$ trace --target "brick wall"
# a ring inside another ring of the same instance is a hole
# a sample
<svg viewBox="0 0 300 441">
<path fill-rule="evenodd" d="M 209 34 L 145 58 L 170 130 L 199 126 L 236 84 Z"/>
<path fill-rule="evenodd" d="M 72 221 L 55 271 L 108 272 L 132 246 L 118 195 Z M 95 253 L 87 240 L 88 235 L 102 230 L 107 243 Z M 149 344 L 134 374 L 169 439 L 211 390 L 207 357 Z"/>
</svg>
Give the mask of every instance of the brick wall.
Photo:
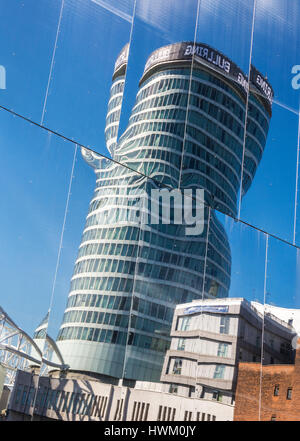
<svg viewBox="0 0 300 441">
<path fill-rule="evenodd" d="M 239 363 L 234 418 L 235 421 L 258 421 L 256 420 L 269 421 L 273 419 L 277 421 L 300 421 L 300 351 L 298 348 L 296 352 L 295 364 L 291 365 L 269 365 L 263 366 L 259 363 Z M 288 388 L 292 388 L 291 399 L 287 398 Z M 274 395 L 275 386 L 279 386 L 278 392 L 278 396 Z"/>
</svg>

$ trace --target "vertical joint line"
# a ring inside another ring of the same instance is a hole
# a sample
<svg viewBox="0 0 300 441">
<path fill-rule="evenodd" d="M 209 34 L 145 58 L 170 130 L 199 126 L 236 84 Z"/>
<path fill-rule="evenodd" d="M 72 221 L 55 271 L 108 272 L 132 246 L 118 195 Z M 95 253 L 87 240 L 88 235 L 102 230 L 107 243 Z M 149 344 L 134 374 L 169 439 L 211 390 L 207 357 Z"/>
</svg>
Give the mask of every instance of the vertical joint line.
<svg viewBox="0 0 300 441">
<path fill-rule="evenodd" d="M 300 102 L 299 100 L 298 120 L 298 128 L 297 145 L 297 149 L 296 170 L 296 174 L 295 191 L 294 212 L 294 217 L 293 236 L 293 245 L 296 245 L 296 233 L 297 213 L 297 209 L 298 189 L 299 167 L 299 158 L 300 138 Z"/>
<path fill-rule="evenodd" d="M 265 259 L 265 263 L 264 284 L 264 292 L 263 305 L 264 305 L 263 309 L 262 330 L 261 350 L 260 371 L 260 377 L 259 398 L 259 403 L 258 416 L 259 422 L 261 419 L 261 408 L 262 396 L 261 398 L 262 392 L 262 387 L 263 367 L 264 345 L 264 334 L 265 314 L 266 292 L 266 284 L 268 268 L 268 247 L 269 237 L 270 236 L 266 235 L 266 242 Z"/>
<path fill-rule="evenodd" d="M 243 148 L 242 152 L 241 171 L 241 176 L 239 196 L 238 211 L 238 220 L 240 220 L 241 205 L 242 195 L 243 183 L 244 165 L 244 161 L 246 144 L 247 126 L 248 112 L 248 108 L 250 89 L 250 84 L 251 66 L 253 46 L 254 32 L 255 19 L 256 9 L 256 0 L 254 0 L 253 8 L 252 23 L 251 33 L 250 50 L 249 56 L 248 79 L 248 86 L 246 96 L 245 120 L 244 125 Z"/>
<path fill-rule="evenodd" d="M 52 56 L 49 74 L 48 79 L 45 96 L 44 100 L 42 113 L 40 125 L 43 125 L 45 112 L 46 108 L 49 90 L 52 74 L 56 52 L 57 46 L 58 36 L 60 29 L 61 22 L 64 5 L 64 0 L 62 0 L 61 3 L 60 13 L 58 22 L 56 35 Z"/>
</svg>

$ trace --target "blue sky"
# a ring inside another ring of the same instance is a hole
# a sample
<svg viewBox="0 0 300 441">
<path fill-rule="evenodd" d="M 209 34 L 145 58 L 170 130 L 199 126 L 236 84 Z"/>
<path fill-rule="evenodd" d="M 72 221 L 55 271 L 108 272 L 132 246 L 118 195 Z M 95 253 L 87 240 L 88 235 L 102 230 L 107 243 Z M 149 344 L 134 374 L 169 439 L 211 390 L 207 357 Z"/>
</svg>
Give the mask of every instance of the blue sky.
<svg viewBox="0 0 300 441">
<path fill-rule="evenodd" d="M 39 123 L 45 106 L 44 125 L 100 152 L 107 155 L 104 136 L 106 110 L 115 58 L 131 37 L 131 43 L 121 120 L 121 132 L 126 126 L 146 60 L 152 51 L 165 44 L 194 39 L 208 44 L 225 53 L 247 73 L 252 42 L 252 62 L 270 81 L 275 92 L 275 103 L 265 152 L 251 188 L 242 201 L 241 218 L 252 224 L 289 241 L 293 241 L 293 232 L 298 126 L 299 91 L 291 88 L 291 67 L 300 63 L 300 38 L 297 26 L 300 18 L 300 3 L 287 0 L 257 0 L 253 39 L 251 35 L 253 4 L 250 0 L 232 0 L 225 5 L 222 0 L 202 0 L 198 11 L 196 0 L 185 0 L 184 4 L 175 0 L 138 0 L 132 28 L 130 21 L 133 11 L 133 0 L 64 0 L 59 33 L 57 29 L 61 8 L 61 0 L 0 0 L 0 17 L 1 65 L 6 66 L 7 90 L 0 90 L 0 104 Z M 31 333 L 49 308 L 75 145 L 62 140 L 0 109 L 1 173 L 0 225 L 2 281 L 0 303 L 16 322 Z M 77 153 L 67 219 L 51 317 L 50 331 L 55 337 L 64 310 L 74 263 L 94 183 L 93 173 Z M 263 301 L 266 238 L 263 234 L 221 216 L 229 236 L 233 258 L 231 295 Z M 297 250 L 270 237 L 268 251 L 267 300 L 281 306 L 300 307 Z M 57 46 L 49 81 L 50 68 L 56 36 Z M 300 213 L 296 238 L 300 245 Z M 45 101 L 48 82 L 49 93 Z"/>
</svg>

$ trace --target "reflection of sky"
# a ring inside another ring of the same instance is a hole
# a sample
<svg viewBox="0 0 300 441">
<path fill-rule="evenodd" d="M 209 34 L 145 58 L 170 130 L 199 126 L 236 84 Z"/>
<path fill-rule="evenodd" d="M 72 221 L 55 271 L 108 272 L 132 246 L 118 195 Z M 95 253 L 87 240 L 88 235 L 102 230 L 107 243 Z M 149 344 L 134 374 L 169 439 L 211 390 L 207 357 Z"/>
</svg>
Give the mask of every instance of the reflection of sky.
<svg viewBox="0 0 300 441">
<path fill-rule="evenodd" d="M 44 124 L 50 128 L 106 154 L 104 135 L 106 110 L 114 62 L 120 50 L 132 36 L 120 130 L 126 127 L 146 60 L 152 51 L 163 45 L 179 41 L 196 39 L 217 48 L 233 60 L 247 73 L 251 46 L 252 2 L 248 0 L 232 0 L 225 5 L 222 0 L 201 0 L 199 11 L 195 0 L 177 1 L 144 0 L 137 2 L 132 35 L 130 22 L 133 12 L 133 1 L 83 0 L 65 0 L 49 87 Z M 73 156 L 72 146 L 1 111 L 0 115 L 2 156 L 0 178 L 3 190 L 1 200 L 1 233 L 2 305 L 17 322 L 31 332 L 46 313 L 49 304 Z M 291 241 L 293 237 L 293 226 L 298 123 L 298 115 L 285 108 L 298 109 L 299 92 L 291 88 L 291 66 L 300 63 L 300 38 L 297 25 L 300 17 L 300 3 L 288 0 L 257 0 L 252 53 L 253 64 L 268 78 L 274 88 L 277 105 L 273 105 L 273 114 L 265 153 L 252 185 L 242 204 L 241 217 L 255 225 Z M 61 4 L 60 0 L 9 0 L 0 0 L 0 39 L 2 43 L 0 64 L 5 66 L 7 75 L 7 90 L 1 90 L 0 104 L 13 109 L 36 121 L 40 121 L 44 102 Z M 66 300 L 71 275 L 94 182 L 93 174 L 78 156 L 76 165 L 52 315 L 53 326 L 59 327 Z M 227 219 L 225 224 L 231 244 L 233 261 L 231 295 L 263 301 L 265 253 L 265 239 L 263 235 Z M 299 303 L 299 273 L 295 250 L 270 238 L 268 260 L 267 301 L 283 306 L 296 307 Z"/>
</svg>

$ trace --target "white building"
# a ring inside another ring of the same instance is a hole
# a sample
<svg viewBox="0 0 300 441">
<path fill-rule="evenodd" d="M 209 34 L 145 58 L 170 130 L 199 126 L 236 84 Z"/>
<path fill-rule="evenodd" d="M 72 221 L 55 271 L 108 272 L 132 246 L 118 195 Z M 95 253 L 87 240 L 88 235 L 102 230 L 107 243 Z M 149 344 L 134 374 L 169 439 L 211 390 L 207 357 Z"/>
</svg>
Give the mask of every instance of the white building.
<svg viewBox="0 0 300 441">
<path fill-rule="evenodd" d="M 256 308 L 253 304 L 242 298 L 227 298 L 223 299 L 193 301 L 192 303 L 177 305 L 174 315 L 171 333 L 172 340 L 170 348 L 166 355 L 161 377 L 161 381 L 168 384 L 168 391 L 178 395 L 218 401 L 227 404 L 233 404 L 238 366 L 239 361 L 260 362 L 264 364 L 281 364 L 293 362 L 292 340 L 296 333 L 292 325 L 269 313 L 263 314 L 263 304 Z M 262 334 L 264 343 L 262 349 Z"/>
</svg>

